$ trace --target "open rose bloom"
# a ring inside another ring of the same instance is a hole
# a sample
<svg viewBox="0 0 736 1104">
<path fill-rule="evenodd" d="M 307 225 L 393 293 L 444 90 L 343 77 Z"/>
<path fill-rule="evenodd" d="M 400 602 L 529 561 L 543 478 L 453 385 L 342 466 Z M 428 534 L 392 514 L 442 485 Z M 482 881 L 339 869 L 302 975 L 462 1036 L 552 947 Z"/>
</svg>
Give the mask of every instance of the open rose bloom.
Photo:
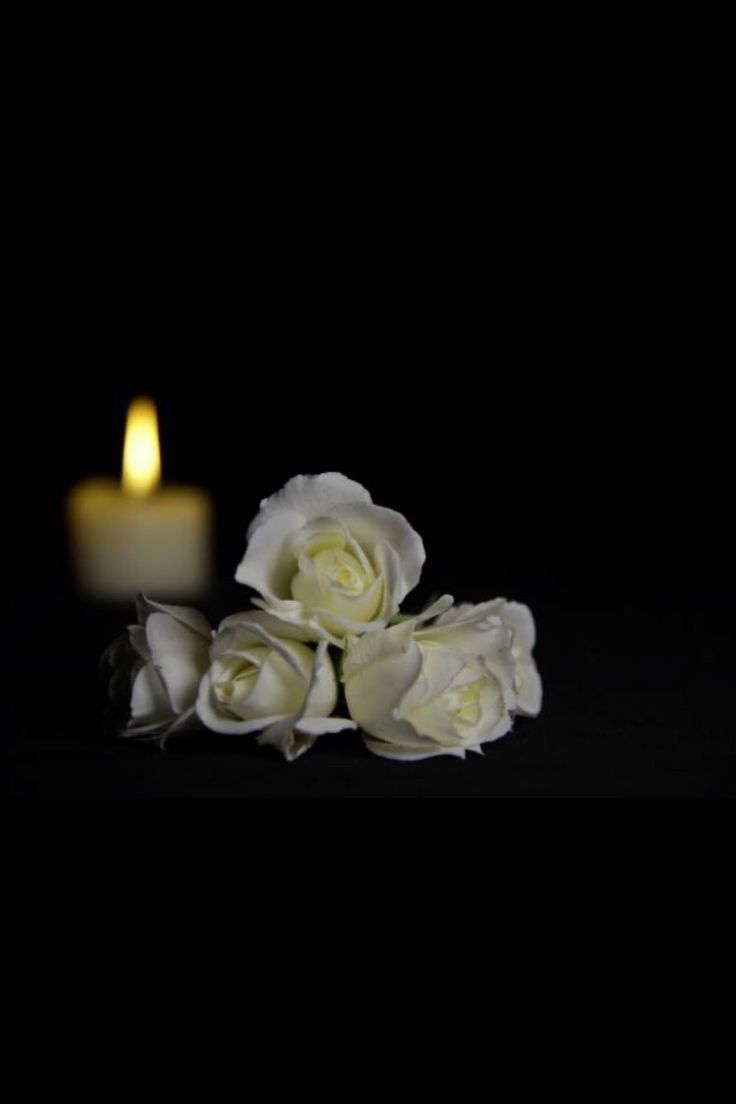
<svg viewBox="0 0 736 1104">
<path fill-rule="evenodd" d="M 275 746 L 291 762 L 310 749 L 319 735 L 356 727 L 350 720 L 331 716 L 337 704 L 338 688 L 333 664 L 324 641 L 315 649 L 307 645 L 308 636 L 296 626 L 286 625 L 263 611 L 250 611 L 227 618 L 220 627 L 211 649 L 211 664 L 199 687 L 197 712 L 205 726 L 215 732 L 243 736 L 259 733 L 259 744 Z"/>
<path fill-rule="evenodd" d="M 213 633 L 204 617 L 195 610 L 140 600 L 138 623 L 106 653 L 116 697 L 122 692 L 126 713 L 123 734 L 165 739 L 195 726 L 277 748 L 290 763 L 310 749 L 320 735 L 361 727 L 366 748 L 388 759 L 411 761 L 446 755 L 462 758 L 511 732 L 517 715 L 538 716 L 542 706 L 542 685 L 533 655 L 537 632 L 529 607 L 502 599 L 457 607 L 448 595 L 420 615 L 399 615 L 402 603 L 419 581 L 426 556 L 422 540 L 402 514 L 374 503 L 366 488 L 339 473 L 294 477 L 281 491 L 264 501 L 248 532 L 248 546 L 235 578 L 258 592 L 254 609 L 231 616 Z M 346 700 L 340 707 L 340 684 Z"/>
<path fill-rule="evenodd" d="M 445 755 L 465 758 L 467 751 L 480 753 L 483 745 L 510 733 L 516 713 L 523 711 L 533 716 L 541 710 L 541 687 L 531 654 L 526 647 L 533 634 L 515 645 L 513 622 L 522 621 L 527 627 L 531 615 L 525 607 L 514 607 L 509 614 L 509 603 L 501 599 L 479 605 L 454 608 L 441 614 L 432 625 L 423 626 L 413 618 L 373 636 L 351 641 L 343 669 L 349 711 L 363 731 L 367 749 L 385 758 L 413 761 Z"/>
<path fill-rule="evenodd" d="M 262 595 L 255 603 L 285 621 L 307 628 L 314 638 L 321 637 L 342 648 L 347 633 L 360 634 L 384 628 L 419 581 L 426 554 L 420 537 L 401 514 L 374 504 L 366 488 L 338 473 L 328 473 L 317 476 L 299 476 L 291 480 L 282 491 L 265 501 L 250 528 L 248 549 L 236 575 L 237 581 L 252 587 Z"/>
</svg>

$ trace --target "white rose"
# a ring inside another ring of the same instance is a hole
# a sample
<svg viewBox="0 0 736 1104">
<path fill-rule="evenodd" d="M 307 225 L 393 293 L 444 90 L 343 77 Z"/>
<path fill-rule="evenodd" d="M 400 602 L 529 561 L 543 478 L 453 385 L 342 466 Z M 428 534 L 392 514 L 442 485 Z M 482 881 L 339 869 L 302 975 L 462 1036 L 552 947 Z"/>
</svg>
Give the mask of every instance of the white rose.
<svg viewBox="0 0 736 1104">
<path fill-rule="evenodd" d="M 128 636 L 112 645 L 105 657 L 112 670 L 111 693 L 119 699 L 122 693 L 127 699 L 124 704 L 129 707 L 129 720 L 123 734 L 131 736 L 156 735 L 167 736 L 186 727 L 195 717 L 195 708 L 200 682 L 209 664 L 209 655 L 212 633 L 204 616 L 194 609 L 160 604 L 141 597 L 138 602 L 139 624 L 129 627 Z"/>
<path fill-rule="evenodd" d="M 262 503 L 260 512 L 250 527 L 248 548 L 236 574 L 237 581 L 255 588 L 263 598 L 255 603 L 281 619 L 308 629 L 313 637 L 323 637 L 342 647 L 346 636 L 384 628 L 399 609 L 401 602 L 418 583 L 426 556 L 422 540 L 400 513 L 374 505 L 367 490 L 341 474 L 328 473 L 293 478 L 280 492 Z"/>
<path fill-rule="evenodd" d="M 499 599 L 477 605 L 466 604 L 454 607 L 437 618 L 436 627 L 444 630 L 454 626 L 450 636 L 445 634 L 445 640 L 452 639 L 456 645 L 462 642 L 472 649 L 474 632 L 489 618 L 499 617 L 511 634 L 511 653 L 514 663 L 514 687 L 517 699 L 516 713 L 536 718 L 540 714 L 543 702 L 542 682 L 533 657 L 536 640 L 536 628 L 532 612 L 526 605 Z"/>
<path fill-rule="evenodd" d="M 325 640 L 316 649 L 307 646 L 308 634 L 297 626 L 287 625 L 264 611 L 250 611 L 227 618 L 220 627 L 211 648 L 211 664 L 200 685 L 196 709 L 200 719 L 213 732 L 243 735 L 261 732 L 258 743 L 277 747 L 290 763 L 311 748 L 319 735 L 357 727 L 350 720 L 331 717 L 337 701 L 337 681 Z"/>
<path fill-rule="evenodd" d="M 365 733 L 367 749 L 382 757 L 411 761 L 449 754 L 464 759 L 467 751 L 480 752 L 483 744 L 501 737 L 511 731 L 516 704 L 514 660 L 511 653 L 512 635 L 495 609 L 486 611 L 472 623 L 465 622 L 419 628 L 417 619 L 411 619 L 382 632 L 350 640 L 342 672 L 350 714 Z"/>
</svg>

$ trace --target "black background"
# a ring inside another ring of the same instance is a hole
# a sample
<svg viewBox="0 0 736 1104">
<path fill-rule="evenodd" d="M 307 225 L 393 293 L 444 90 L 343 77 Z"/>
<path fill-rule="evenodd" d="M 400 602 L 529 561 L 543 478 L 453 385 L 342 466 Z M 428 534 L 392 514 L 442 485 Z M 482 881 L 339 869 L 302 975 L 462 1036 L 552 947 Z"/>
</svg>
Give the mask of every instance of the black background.
<svg viewBox="0 0 736 1104">
<path fill-rule="evenodd" d="M 734 788 L 735 739 L 725 700 L 732 673 L 731 419 L 729 310 L 699 308 L 32 308 L 3 310 L 6 596 L 3 793 L 27 796 L 470 795 L 730 795 Z M 414 606 L 439 590 L 474 601 L 502 594 L 530 603 L 540 623 L 539 659 L 547 691 L 544 715 L 467 764 L 446 760 L 408 767 L 372 759 L 352 736 L 330 737 L 292 768 L 249 743 L 200 738 L 165 754 L 115 741 L 102 731 L 94 661 L 109 637 L 126 622 L 126 611 L 97 610 L 76 600 L 69 584 L 63 522 L 63 496 L 79 478 L 119 471 L 126 405 L 136 393 L 152 393 L 160 407 L 166 479 L 207 485 L 217 501 L 219 585 L 207 604 L 212 619 L 247 603 L 247 593 L 231 582 L 257 502 L 298 472 L 342 471 L 368 486 L 376 501 L 403 511 L 424 538 L 430 557 Z"/>
</svg>

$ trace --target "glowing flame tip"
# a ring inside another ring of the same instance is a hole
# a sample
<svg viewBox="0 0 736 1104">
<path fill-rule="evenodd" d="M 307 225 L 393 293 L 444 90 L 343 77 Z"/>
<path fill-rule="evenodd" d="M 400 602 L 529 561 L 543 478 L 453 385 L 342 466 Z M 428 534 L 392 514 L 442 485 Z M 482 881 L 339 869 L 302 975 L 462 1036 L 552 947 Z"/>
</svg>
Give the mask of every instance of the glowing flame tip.
<svg viewBox="0 0 736 1104">
<path fill-rule="evenodd" d="M 154 402 L 148 398 L 137 398 L 131 404 L 128 411 L 123 464 L 123 488 L 126 493 L 141 497 L 149 495 L 157 489 L 161 480 L 161 461 L 157 409 Z"/>
</svg>

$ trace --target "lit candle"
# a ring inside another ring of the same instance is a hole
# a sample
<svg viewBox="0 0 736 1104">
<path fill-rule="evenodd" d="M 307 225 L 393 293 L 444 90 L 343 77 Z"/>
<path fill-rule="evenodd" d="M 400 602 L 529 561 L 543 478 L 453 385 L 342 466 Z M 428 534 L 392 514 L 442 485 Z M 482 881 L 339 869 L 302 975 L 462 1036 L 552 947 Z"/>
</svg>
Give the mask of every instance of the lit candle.
<svg viewBox="0 0 736 1104">
<path fill-rule="evenodd" d="M 213 510 L 211 498 L 199 488 L 161 484 L 161 460 L 156 407 L 150 399 L 137 399 L 131 404 L 128 414 L 124 454 L 122 487 L 113 479 L 95 478 L 74 487 L 67 502 L 68 523 L 73 557 L 79 586 L 88 595 L 97 599 L 127 601 L 141 592 L 155 599 L 192 599 L 205 592 L 210 582 Z"/>
</svg>

